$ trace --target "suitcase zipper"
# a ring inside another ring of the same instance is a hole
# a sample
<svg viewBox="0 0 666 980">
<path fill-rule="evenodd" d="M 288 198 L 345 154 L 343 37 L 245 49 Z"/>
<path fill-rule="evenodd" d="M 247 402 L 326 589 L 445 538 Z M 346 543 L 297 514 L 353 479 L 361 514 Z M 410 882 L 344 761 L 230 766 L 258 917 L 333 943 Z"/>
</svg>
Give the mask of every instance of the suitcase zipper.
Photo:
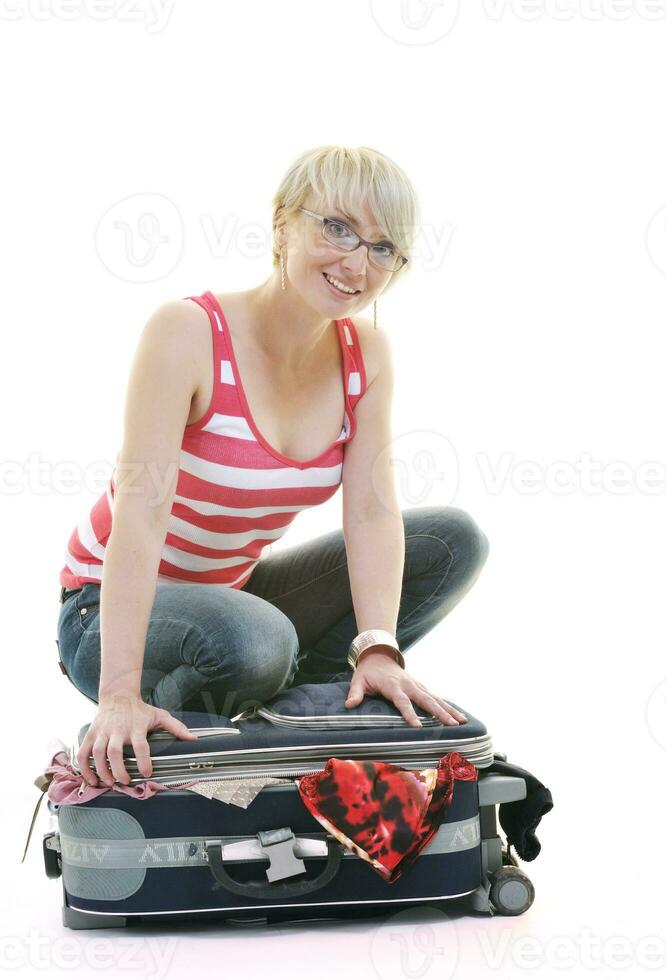
<svg viewBox="0 0 666 980">
<path fill-rule="evenodd" d="M 240 729 L 228 727 L 213 727 L 207 728 L 193 727 L 188 730 L 197 733 L 198 737 L 210 737 L 215 735 L 240 734 Z M 173 733 L 168 731 L 151 731 L 148 736 L 148 742 L 155 739 L 174 738 Z"/>
<path fill-rule="evenodd" d="M 247 779 L 276 778 L 270 773 L 262 773 L 254 773 L 250 776 L 246 775 L 227 775 L 213 774 L 207 777 L 210 780 L 238 781 Z M 323 774 L 324 770 L 317 768 L 303 770 L 303 769 L 281 772 L 279 778 L 297 778 L 306 775 Z M 169 781 L 169 785 L 176 787 L 191 782 L 191 778 L 187 780 Z M 206 777 L 202 777 L 201 781 L 206 781 Z M 141 780 L 146 777 L 140 777 Z M 152 776 L 147 778 L 152 779 Z"/>
<path fill-rule="evenodd" d="M 261 768 L 241 758 L 236 760 L 197 759 L 187 755 L 173 756 L 168 762 L 154 757 L 151 776 L 145 777 L 140 774 L 134 757 L 127 757 L 123 760 L 132 784 L 150 779 L 166 782 L 170 776 L 174 786 L 186 782 L 200 774 L 202 779 L 238 780 L 261 778 L 289 778 L 323 771 L 321 758 L 314 758 L 311 767 L 305 763 L 297 769 L 287 768 L 290 760 L 286 757 L 282 766 L 279 762 L 265 762 Z M 384 743 L 366 743 L 362 753 L 356 745 L 353 757 L 358 761 L 377 761 L 377 749 L 382 755 L 381 761 L 412 770 L 436 766 L 443 752 L 458 750 L 455 741 L 421 743 L 424 755 L 408 758 L 385 751 L 386 747 Z M 350 749 L 349 745 L 324 746 L 326 759 L 337 756 L 340 751 L 346 752 Z M 70 763 L 78 770 L 73 747 L 70 751 Z M 193 774 L 187 778 L 182 778 L 188 771 Z M 94 761 L 91 756 L 91 764 L 94 768 Z"/>
<path fill-rule="evenodd" d="M 319 759 L 310 766 L 304 765 L 298 769 L 286 769 L 278 762 L 273 764 L 267 763 L 264 768 L 258 770 L 242 760 L 235 762 L 195 759 L 187 762 L 187 757 L 181 757 L 182 762 L 163 762 L 158 759 L 153 759 L 153 771 L 149 779 L 161 777 L 182 776 L 184 772 L 191 771 L 193 776 L 201 773 L 203 778 L 231 780 L 262 778 L 290 778 L 315 772 L 323 772 Z M 433 752 L 433 743 L 428 743 L 429 753 L 419 758 L 412 757 L 408 760 L 399 756 L 391 759 L 391 753 L 383 753 L 384 757 L 381 761 L 412 770 L 436 766 L 443 752 L 452 751 L 455 747 L 449 742 L 441 744 L 441 750 Z M 131 781 L 140 781 L 146 778 L 140 775 L 135 760 L 131 758 L 125 758 L 124 763 Z M 376 752 L 370 751 L 365 754 L 355 753 L 353 757 L 358 761 L 371 761 L 377 758 Z M 336 755 L 335 746 L 327 752 L 327 759 Z M 229 773 L 231 767 L 244 771 Z M 340 749 L 349 749 L 349 745 L 336 747 Z M 189 781 L 181 778 L 181 782 Z M 289 760 L 284 760 L 287 766 Z"/>
<path fill-rule="evenodd" d="M 196 772 L 204 771 L 215 774 L 215 764 L 194 762 L 184 765 L 178 764 L 159 766 L 155 765 L 156 760 L 153 760 L 153 771 L 156 775 L 158 772 L 166 774 L 170 773 L 181 773 L 185 770 L 190 770 Z M 285 774 L 282 767 L 277 764 L 274 768 L 257 771 L 253 769 L 247 770 L 239 776 L 232 775 L 228 778 L 259 778 Z M 431 763 L 434 761 L 430 758 L 421 762 L 408 764 L 403 762 L 391 760 L 378 760 L 404 767 L 418 769 Z M 131 763 L 129 759 L 124 759 L 125 765 L 128 773 L 136 771 L 137 767 Z M 288 775 L 309 772 L 311 768 L 303 768 L 296 771 L 289 770 Z M 223 764 L 218 768 L 223 774 L 230 766 Z M 370 757 L 366 759 L 357 757 L 354 761 L 373 761 Z"/>
<path fill-rule="evenodd" d="M 253 716 L 259 715 L 273 724 L 285 727 L 315 729 L 339 727 L 347 729 L 361 727 L 386 728 L 403 728 L 409 724 L 403 718 L 392 715 L 370 714 L 351 716 L 349 714 L 329 715 L 295 716 L 276 713 L 265 707 L 256 706 L 253 710 Z M 441 725 L 441 721 L 433 716 L 418 716 L 423 727 Z"/>
<path fill-rule="evenodd" d="M 247 773 L 239 775 L 230 775 L 222 772 L 216 773 L 211 773 L 207 776 L 202 776 L 199 781 L 204 782 L 208 780 L 233 781 L 240 781 L 248 779 L 277 778 L 293 779 L 309 775 L 322 775 L 326 770 L 318 767 L 302 768 L 296 770 L 281 770 L 277 773 L 271 772 Z M 438 760 L 416 765 L 401 764 L 402 768 L 418 771 L 423 768 L 436 767 Z M 191 782 L 192 778 L 184 780 L 172 780 L 162 779 L 161 782 L 174 788 Z M 130 784 L 138 783 L 153 778 L 153 774 L 149 777 L 130 777 Z"/>
<path fill-rule="evenodd" d="M 352 715 L 348 712 L 343 714 L 315 715 L 305 716 L 287 715 L 272 711 L 263 705 L 256 705 L 241 712 L 230 719 L 232 722 L 260 716 L 272 723 L 279 726 L 311 729 L 332 728 L 338 727 L 348 729 L 368 727 L 369 728 L 399 728 L 410 727 L 402 716 L 379 714 Z M 439 719 L 431 715 L 418 715 L 423 727 L 443 725 Z"/>
</svg>

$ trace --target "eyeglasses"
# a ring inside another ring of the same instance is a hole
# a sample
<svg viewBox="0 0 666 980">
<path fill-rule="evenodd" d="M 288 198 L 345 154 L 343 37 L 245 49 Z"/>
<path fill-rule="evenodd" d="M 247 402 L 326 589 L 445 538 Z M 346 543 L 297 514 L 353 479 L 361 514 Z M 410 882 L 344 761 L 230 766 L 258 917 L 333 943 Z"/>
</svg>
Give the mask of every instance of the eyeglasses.
<svg viewBox="0 0 666 980">
<path fill-rule="evenodd" d="M 360 236 L 342 220 L 335 218 L 328 218 L 301 206 L 299 210 L 322 221 L 322 233 L 325 239 L 335 246 L 347 251 L 353 251 L 362 245 L 367 246 L 369 259 L 377 266 L 383 270 L 393 272 L 398 271 L 408 260 L 405 256 L 401 255 L 390 242 L 373 243 L 364 239 Z"/>
</svg>

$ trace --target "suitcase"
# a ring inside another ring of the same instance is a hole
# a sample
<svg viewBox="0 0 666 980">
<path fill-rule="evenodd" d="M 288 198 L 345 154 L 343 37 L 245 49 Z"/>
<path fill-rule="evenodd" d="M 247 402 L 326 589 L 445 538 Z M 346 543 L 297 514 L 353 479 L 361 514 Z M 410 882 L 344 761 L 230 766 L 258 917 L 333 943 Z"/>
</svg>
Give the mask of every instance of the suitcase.
<svg viewBox="0 0 666 980">
<path fill-rule="evenodd" d="M 425 903 L 438 906 L 461 900 L 469 911 L 517 915 L 533 904 L 534 888 L 497 832 L 496 806 L 525 798 L 525 779 L 488 772 L 500 754 L 492 751 L 491 738 L 482 722 L 453 702 L 468 717 L 466 724 L 447 726 L 415 705 L 423 727 L 408 726 L 395 706 L 381 697 L 367 695 L 357 708 L 344 708 L 348 680 L 299 685 L 230 718 L 203 712 L 172 712 L 199 736 L 186 742 L 159 728 L 148 735 L 153 771 L 149 779 L 171 788 L 142 799 L 111 789 L 82 804 L 48 803 L 50 826 L 42 841 L 46 876 L 63 880 L 63 925 L 73 929 L 127 926 L 135 922 L 209 919 L 248 922 L 375 915 Z M 455 781 L 451 803 L 433 836 L 398 880 L 390 883 L 322 826 L 299 796 L 297 778 L 322 771 L 330 758 L 388 762 L 405 769 L 435 768 L 446 753 L 458 753 L 475 768 L 475 780 Z M 147 781 L 139 772 L 130 744 L 122 749 L 132 787 Z M 89 726 L 85 724 L 68 750 L 69 763 L 79 773 L 75 755 Z M 209 797 L 178 785 L 193 779 L 222 798 Z M 233 793 L 249 794 L 250 803 L 229 800 Z M 249 780 L 274 780 L 258 790 Z"/>
</svg>

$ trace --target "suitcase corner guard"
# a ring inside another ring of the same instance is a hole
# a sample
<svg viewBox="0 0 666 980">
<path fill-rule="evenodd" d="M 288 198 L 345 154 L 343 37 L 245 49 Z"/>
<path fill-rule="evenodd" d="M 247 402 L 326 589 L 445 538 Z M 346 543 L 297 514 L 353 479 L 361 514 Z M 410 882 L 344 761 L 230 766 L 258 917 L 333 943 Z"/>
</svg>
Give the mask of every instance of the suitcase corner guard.
<svg viewBox="0 0 666 980">
<path fill-rule="evenodd" d="M 204 856 L 216 881 L 214 888 L 223 888 L 238 895 L 266 898 L 300 896 L 320 889 L 333 879 L 338 872 L 344 853 L 344 847 L 331 835 L 327 835 L 327 862 L 322 872 L 314 878 L 293 882 L 281 880 L 302 873 L 306 870 L 304 862 L 295 856 L 294 847 L 296 839 L 290 827 L 285 827 L 274 830 L 260 831 L 256 834 L 260 851 L 271 862 L 266 870 L 269 885 L 262 881 L 241 882 L 231 877 L 224 865 L 223 846 L 220 840 L 205 840 Z"/>
</svg>

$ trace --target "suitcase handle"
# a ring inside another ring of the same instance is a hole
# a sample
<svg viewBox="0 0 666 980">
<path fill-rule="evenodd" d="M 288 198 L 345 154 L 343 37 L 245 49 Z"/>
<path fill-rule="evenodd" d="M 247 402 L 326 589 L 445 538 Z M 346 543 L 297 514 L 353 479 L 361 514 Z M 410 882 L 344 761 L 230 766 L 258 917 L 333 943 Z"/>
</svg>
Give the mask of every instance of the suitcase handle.
<svg viewBox="0 0 666 980">
<path fill-rule="evenodd" d="M 224 865 L 221 841 L 206 841 L 205 853 L 207 862 L 216 881 L 212 888 L 222 887 L 230 892 L 244 896 L 272 899 L 282 897 L 297 897 L 318 890 L 330 882 L 338 872 L 344 853 L 344 847 L 333 837 L 327 834 L 327 860 L 325 868 L 316 878 L 293 882 L 280 880 L 276 884 L 274 879 L 300 873 L 305 870 L 305 866 L 301 860 L 296 858 L 293 853 L 293 844 L 295 837 L 289 828 L 282 828 L 278 831 L 260 832 L 257 836 L 267 857 L 271 862 L 271 867 L 266 871 L 270 882 L 256 881 L 238 881 L 230 876 Z M 282 852 L 276 869 L 272 862 L 274 855 L 270 855 L 270 847 L 280 846 Z"/>
</svg>

